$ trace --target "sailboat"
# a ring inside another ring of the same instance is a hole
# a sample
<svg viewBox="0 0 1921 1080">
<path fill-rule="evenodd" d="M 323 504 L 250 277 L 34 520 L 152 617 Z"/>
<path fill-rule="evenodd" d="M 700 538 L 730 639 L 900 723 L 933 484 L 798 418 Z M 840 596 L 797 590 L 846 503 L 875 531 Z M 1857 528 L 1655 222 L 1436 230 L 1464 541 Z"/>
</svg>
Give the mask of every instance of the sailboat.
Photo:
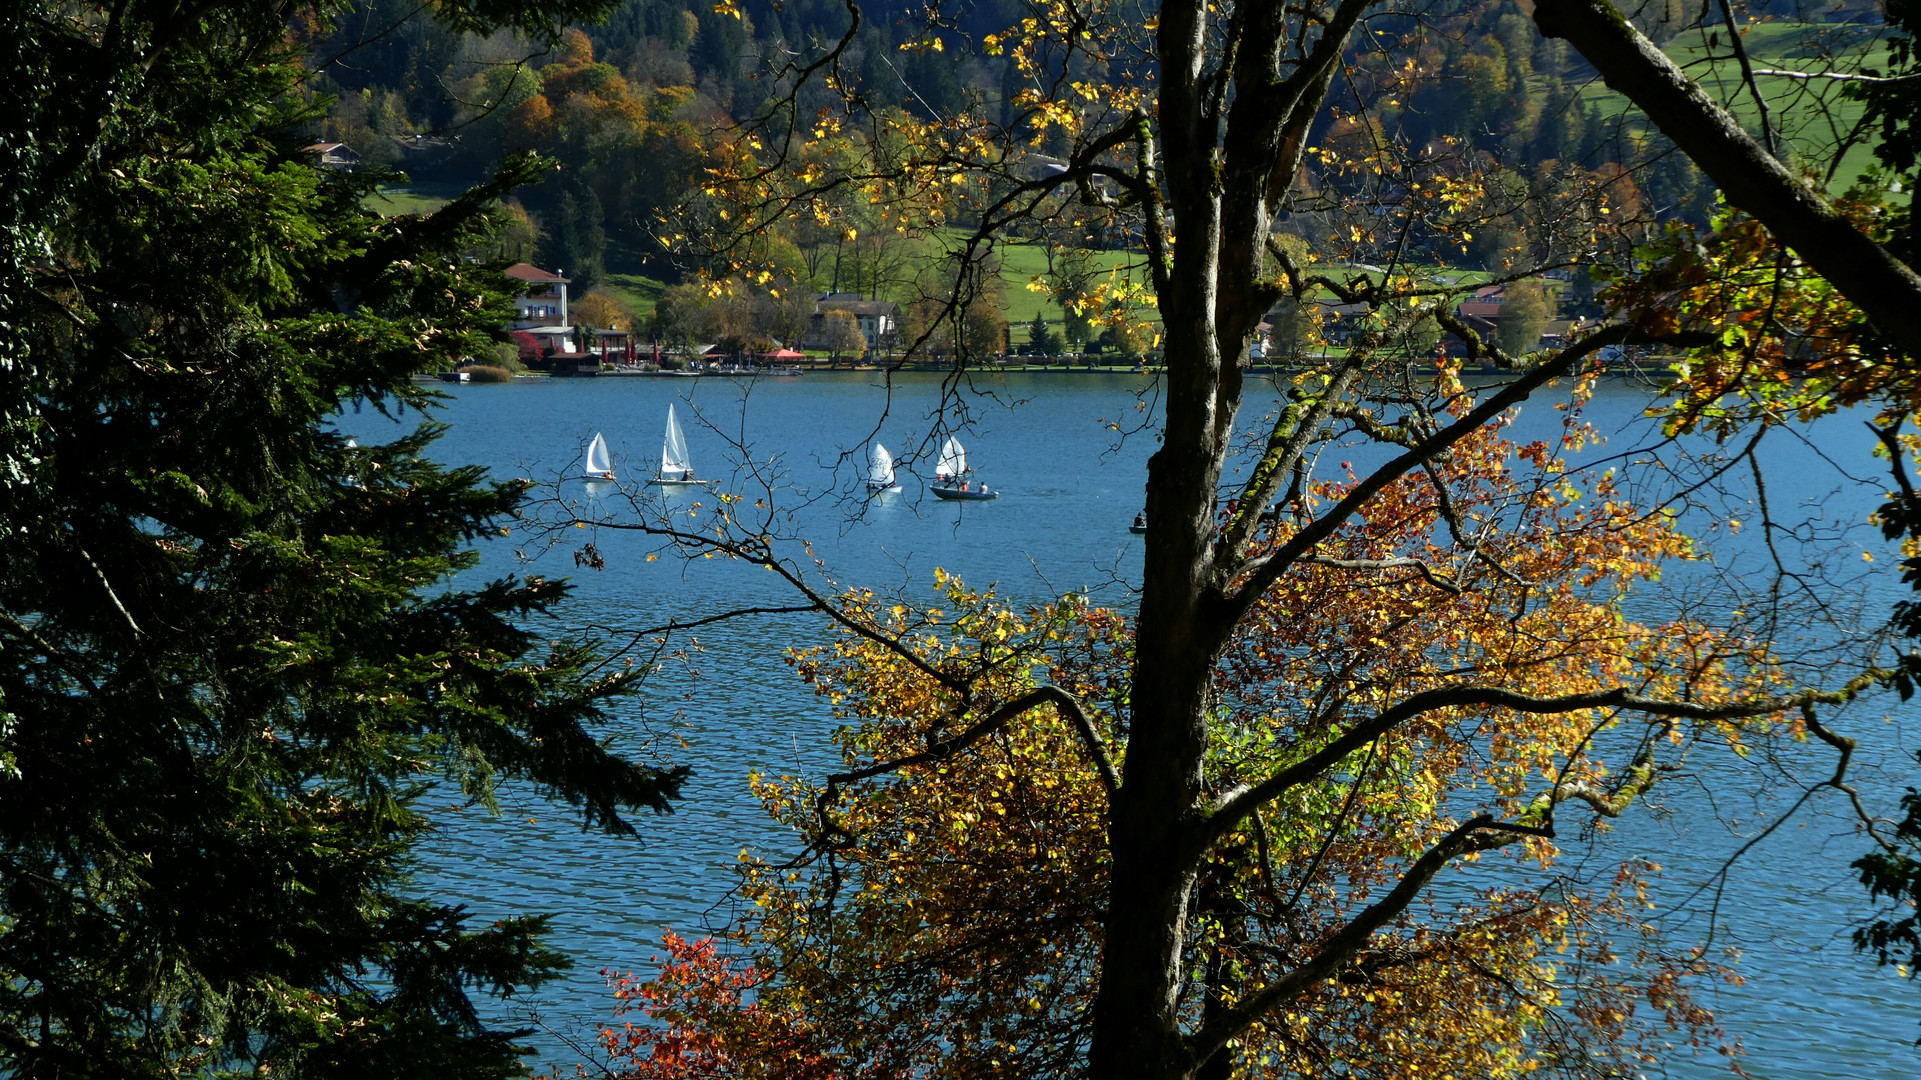
<svg viewBox="0 0 1921 1080">
<path fill-rule="evenodd" d="M 968 468 L 965 449 L 956 439 L 950 436 L 943 445 L 938 459 L 936 480 L 931 490 L 939 498 L 951 500 L 985 500 L 997 498 L 999 493 L 991 491 L 984 483 L 977 484 L 967 479 Z"/>
<path fill-rule="evenodd" d="M 695 479 L 683 434 L 676 417 L 674 406 L 670 402 L 663 444 L 661 465 L 657 474 L 649 480 L 649 484 L 666 487 L 689 486 L 710 486 L 715 482 Z"/>
<path fill-rule="evenodd" d="M 616 479 L 612 466 L 609 450 L 602 434 L 597 432 L 586 448 L 582 466 L 582 477 L 589 482 L 610 482 Z"/>
<path fill-rule="evenodd" d="M 883 445 L 876 443 L 871 450 L 867 488 L 871 494 L 899 493 L 902 489 L 896 482 L 893 456 Z"/>
</svg>

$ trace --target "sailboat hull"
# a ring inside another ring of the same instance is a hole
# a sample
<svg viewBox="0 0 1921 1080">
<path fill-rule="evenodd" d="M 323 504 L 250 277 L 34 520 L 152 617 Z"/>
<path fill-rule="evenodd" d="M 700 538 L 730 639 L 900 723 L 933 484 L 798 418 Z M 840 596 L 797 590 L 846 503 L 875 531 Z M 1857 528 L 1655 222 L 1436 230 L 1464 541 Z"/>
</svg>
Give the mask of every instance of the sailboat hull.
<svg viewBox="0 0 1921 1080">
<path fill-rule="evenodd" d="M 1001 492 L 995 491 L 984 492 L 972 489 L 964 490 L 957 486 L 934 485 L 931 489 L 936 498 L 958 501 L 979 501 L 997 499 Z"/>
<path fill-rule="evenodd" d="M 703 488 L 713 488 L 719 481 L 710 479 L 702 480 L 677 479 L 661 477 L 654 477 L 647 480 L 648 485 L 669 488 L 696 487 Z"/>
</svg>

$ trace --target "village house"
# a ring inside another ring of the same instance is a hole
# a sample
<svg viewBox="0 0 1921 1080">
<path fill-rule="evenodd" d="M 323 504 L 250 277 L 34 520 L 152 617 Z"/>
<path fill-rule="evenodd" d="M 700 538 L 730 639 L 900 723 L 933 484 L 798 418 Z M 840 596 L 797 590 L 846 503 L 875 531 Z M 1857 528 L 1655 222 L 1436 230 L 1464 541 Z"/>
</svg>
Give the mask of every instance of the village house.
<svg viewBox="0 0 1921 1080">
<path fill-rule="evenodd" d="M 1333 299 L 1319 298 L 1314 301 L 1319 310 L 1319 332 L 1322 340 L 1330 345 L 1344 348 L 1350 345 L 1353 337 L 1365 329 L 1371 309 L 1367 303 L 1344 303 Z"/>
<path fill-rule="evenodd" d="M 1505 285 L 1491 285 L 1478 288 L 1472 296 L 1461 301 L 1457 308 L 1457 314 L 1466 325 L 1484 338 L 1490 338 L 1496 333 L 1505 305 Z"/>
<path fill-rule="evenodd" d="M 804 343 L 811 348 L 825 348 L 824 319 L 829 312 L 844 311 L 856 318 L 868 349 L 891 349 L 898 341 L 901 323 L 901 307 L 893 301 L 867 300 L 857 293 L 829 292 L 817 297 Z"/>
<path fill-rule="evenodd" d="M 355 170 L 360 163 L 359 154 L 344 143 L 336 142 L 315 143 L 302 148 L 304 152 L 314 156 L 318 164 L 323 167 L 347 171 Z"/>
<path fill-rule="evenodd" d="M 579 351 L 568 317 L 568 278 L 522 262 L 507 267 L 504 272 L 507 277 L 522 284 L 527 292 L 516 299 L 516 315 L 511 327 L 514 339 L 520 343 L 523 361 L 533 361 L 545 356 L 573 354 Z"/>
<path fill-rule="evenodd" d="M 524 262 L 511 264 L 504 272 L 509 278 L 525 283 L 526 292 L 516 300 L 517 309 L 514 328 L 565 326 L 568 322 L 568 280 L 560 274 L 546 271 Z"/>
</svg>

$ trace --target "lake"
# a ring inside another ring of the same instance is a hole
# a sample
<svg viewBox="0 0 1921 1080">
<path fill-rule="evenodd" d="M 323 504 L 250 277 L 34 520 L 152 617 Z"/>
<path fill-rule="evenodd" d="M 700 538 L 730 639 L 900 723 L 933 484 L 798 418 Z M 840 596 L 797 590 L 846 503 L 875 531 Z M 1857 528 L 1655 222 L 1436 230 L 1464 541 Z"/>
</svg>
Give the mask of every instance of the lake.
<svg viewBox="0 0 1921 1080">
<path fill-rule="evenodd" d="M 676 403 L 696 469 L 773 499 L 780 532 L 808 537 L 830 580 L 928 597 L 935 566 L 1021 602 L 1075 590 L 1127 608 L 1141 541 L 1128 533 L 1154 444 L 1154 385 L 1145 377 L 1054 374 L 987 379 L 958 399 L 944 397 L 934 376 L 901 376 L 888 391 L 872 373 L 815 374 L 743 385 L 717 379 L 578 379 L 451 387 L 438 458 L 547 482 L 588 516 L 623 513 L 618 499 L 559 477 L 577 469 L 582 445 L 603 432 L 630 491 L 657 464 L 667 406 Z M 572 1065 L 567 1039 L 587 1040 L 609 1013 L 600 967 L 647 971 L 665 926 L 692 936 L 721 919 L 740 850 L 789 851 L 795 838 L 772 832 L 744 782 L 750 770 L 818 773 L 837 761 L 827 740 L 835 721 L 784 661 L 785 650 L 828 638 L 818 619 L 763 615 L 700 628 L 620 717 L 619 744 L 696 768 L 677 814 L 642 820 L 639 843 L 583 833 L 563 809 L 510 789 L 499 818 L 449 804 L 423 868 L 422 885 L 483 915 L 554 912 L 554 942 L 576 958 L 575 972 L 539 995 L 541 1064 Z M 1758 844 L 1720 882 L 1717 867 L 1769 824 L 1803 783 L 1824 777 L 1829 758 L 1812 752 L 1666 793 L 1657 815 L 1640 815 L 1595 842 L 1595 859 L 1643 852 L 1664 866 L 1654 918 L 1738 952 L 1745 985 L 1704 988 L 1703 997 L 1747 1050 L 1743 1065 L 1759 1077 L 1909 1078 L 1920 1068 L 1921 989 L 1854 956 L 1847 935 L 1866 907 L 1847 864 L 1864 850 L 1829 797 Z M 745 607 L 791 602 L 772 574 L 720 561 L 647 560 L 658 545 L 633 533 L 572 531 L 559 544 L 523 531 L 486 545 L 481 573 L 567 575 L 579 586 L 563 621 L 615 635 Z M 1860 520 L 1879 501 L 1880 471 L 1858 418 L 1770 436 L 1761 449 L 1772 513 L 1799 521 L 1805 545 L 1788 554 L 1848 583 L 1878 619 L 1896 593 L 1885 577 L 1898 560 Z M 1754 518 L 1752 482 L 1735 469 L 1730 494 L 1699 499 L 1684 511 L 1717 547 L 1714 562 L 1669 574 L 1660 589 L 1681 594 L 1759 578 L 1772 563 L 1751 530 L 1729 534 L 1728 517 Z M 1850 708 L 1838 720 L 1866 743 L 1857 775 L 1884 813 L 1915 776 L 1891 695 Z M 911 474 L 932 474 L 931 419 L 964 406 L 970 463 L 1003 497 L 988 503 L 937 503 Z M 1584 414 L 1605 432 L 1630 430 L 1652 397 L 1645 385 L 1605 382 Z M 859 486 L 870 436 L 894 450 L 906 491 L 871 503 L 836 497 Z M 1516 432 L 1551 438 L 1564 415 L 1542 402 L 1522 409 Z M 1626 452 L 1652 437 L 1645 423 L 1596 452 L 1632 469 L 1649 456 Z M 1719 1055 L 1678 1054 L 1671 1075 L 1725 1074 Z M 346 414 L 340 427 L 367 440 L 392 435 L 375 413 Z M 1802 624 L 1803 643 L 1832 647 L 1838 633 L 1815 620 Z M 576 567 L 573 551 L 591 539 L 607 562 L 600 571 Z M 1249 392 L 1251 414 L 1280 396 L 1259 386 Z M 683 510 L 712 496 L 675 494 Z M 1357 469 L 1375 458 L 1353 450 Z"/>
</svg>

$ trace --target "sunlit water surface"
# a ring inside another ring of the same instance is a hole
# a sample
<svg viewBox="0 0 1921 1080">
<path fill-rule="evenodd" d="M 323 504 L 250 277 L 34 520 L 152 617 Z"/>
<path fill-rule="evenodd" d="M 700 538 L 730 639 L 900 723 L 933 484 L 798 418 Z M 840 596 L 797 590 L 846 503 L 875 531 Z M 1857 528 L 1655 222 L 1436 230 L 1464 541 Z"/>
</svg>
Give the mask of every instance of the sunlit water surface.
<svg viewBox="0 0 1921 1080">
<path fill-rule="evenodd" d="M 1011 376 L 964 394 L 970 462 L 1003 497 L 990 503 L 937 503 L 911 474 L 932 474 L 928 429 L 944 398 L 932 377 L 901 377 L 889 390 L 871 374 L 816 375 L 741 385 L 714 379 L 546 380 L 452 388 L 438 458 L 552 483 L 576 467 L 582 445 L 604 432 L 630 493 L 657 462 L 667 404 L 677 402 L 697 469 L 756 500 L 770 480 L 782 530 L 806 535 L 836 580 L 929 596 L 935 566 L 1025 603 L 1076 590 L 1126 608 L 1141 549 L 1126 525 L 1141 505 L 1146 458 L 1156 449 L 1154 384 L 1133 376 Z M 470 905 L 478 917 L 540 911 L 555 915 L 554 943 L 576 958 L 573 974 L 522 1006 L 538 1013 L 540 1063 L 566 1066 L 580 1059 L 567 1040 L 589 1041 L 611 1006 L 599 969 L 648 970 L 664 927 L 692 935 L 723 918 L 738 853 L 790 851 L 796 839 L 772 827 L 746 789 L 749 771 L 822 773 L 837 761 L 828 739 L 836 721 L 784 661 L 787 650 L 827 640 L 822 623 L 799 616 L 758 616 L 705 627 L 675 645 L 699 647 L 667 662 L 639 699 L 622 707 L 617 736 L 696 770 L 676 814 L 641 819 L 639 842 L 584 833 L 564 809 L 511 789 L 498 818 L 448 802 L 420 878 L 423 888 Z M 1616 860 L 1641 851 L 1663 866 L 1656 916 L 1698 940 L 1712 924 L 1714 946 L 1739 954 L 1744 983 L 1705 991 L 1757 1077 L 1909 1078 L 1921 1071 L 1921 991 L 1853 955 L 1847 934 L 1865 908 L 1847 864 L 1864 850 L 1830 796 L 1751 848 L 1717 890 L 1714 872 L 1800 793 L 1766 763 L 1721 768 L 1665 792 L 1661 816 L 1642 815 L 1598 840 L 1589 858 Z M 629 533 L 573 531 L 553 542 L 524 529 L 486 546 L 482 574 L 565 574 L 579 586 L 561 621 L 617 634 L 791 598 L 768 573 L 716 561 L 647 560 L 655 543 Z M 1813 520 L 1801 558 L 1827 559 L 1826 575 L 1860 578 L 1862 550 L 1895 561 L 1859 519 L 1878 501 L 1879 471 L 1857 417 L 1821 424 L 1808 442 L 1770 435 L 1761 453 L 1775 517 Z M 1868 742 L 1857 770 L 1884 813 L 1912 777 L 1891 697 L 1852 708 L 1839 719 Z M 1648 387 L 1610 381 L 1585 408 L 1585 418 L 1613 436 L 1592 458 L 1649 444 Z M 862 470 L 848 457 L 875 435 L 900 457 L 904 491 L 855 510 L 830 493 L 854 488 Z M 1732 536 L 1715 527 L 1719 564 L 1759 582 L 1770 567 L 1751 530 Z M 1690 520 L 1754 519 L 1753 488 L 1743 467 Z M 623 514 L 618 492 L 561 479 L 553 490 L 589 514 Z M 1540 402 L 1524 408 L 1513 429 L 1523 438 L 1554 437 L 1567 414 Z M 1680 1054 L 1667 1069 L 1674 1076 L 1725 1074 L 1721 1056 Z M 343 416 L 342 429 L 371 440 L 393 432 L 372 412 Z M 589 540 L 604 554 L 604 570 L 579 569 L 572 554 Z M 1893 594 L 1885 582 L 1862 578 L 1877 618 Z M 1712 574 L 1680 572 L 1662 587 L 1706 590 Z M 1790 767 L 1819 780 L 1829 758 L 1812 750 Z M 1271 406 L 1279 391 L 1260 385 L 1250 396 L 1254 413 Z M 1378 455 L 1359 449 L 1337 452 L 1363 468 Z M 1813 618 L 1800 625 L 1816 641 L 1831 633 Z M 1618 466 L 1628 470 L 1651 455 L 1625 454 Z"/>
</svg>

